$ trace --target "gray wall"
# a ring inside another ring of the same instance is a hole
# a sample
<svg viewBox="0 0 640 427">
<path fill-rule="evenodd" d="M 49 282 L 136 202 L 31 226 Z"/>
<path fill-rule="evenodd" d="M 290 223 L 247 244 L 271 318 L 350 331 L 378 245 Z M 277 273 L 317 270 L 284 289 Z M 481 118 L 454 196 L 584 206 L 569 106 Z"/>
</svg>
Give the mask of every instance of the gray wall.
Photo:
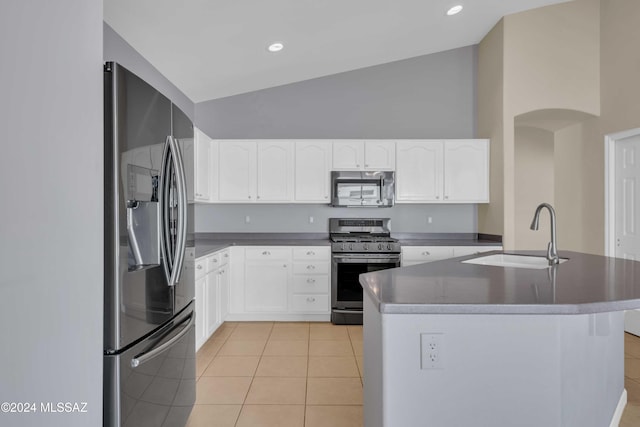
<svg viewBox="0 0 640 427">
<path fill-rule="evenodd" d="M 102 372 L 103 224 L 102 175 L 103 167 L 102 136 L 102 0 L 9 0 L 0 2 L 0 75 L 0 122 L 3 152 L 0 156 L 0 261 L 0 402 L 34 402 L 38 413 L 22 414 L 0 413 L 0 426 L 98 427 L 102 425 Z M 40 412 L 40 402 L 87 402 L 86 413 L 46 414 Z"/>
<path fill-rule="evenodd" d="M 366 68 L 235 96 L 208 101 L 196 104 L 196 125 L 212 138 L 447 138 L 474 138 L 475 128 L 476 47 L 470 46 L 457 49 Z"/>
<path fill-rule="evenodd" d="M 476 103 L 476 46 L 457 49 L 352 71 L 235 96 L 213 100 L 196 104 L 196 125 L 211 137 L 224 139 L 245 138 L 467 138 L 475 137 Z M 328 217 L 377 216 L 391 217 L 393 230 L 407 232 L 476 232 L 476 207 L 472 205 L 399 205 L 389 209 L 336 209 L 321 205 L 197 205 L 195 232 L 295 231 L 304 232 L 328 232 Z M 243 222 L 246 215 L 251 216 L 251 224 Z M 314 225 L 307 222 L 310 215 L 315 217 Z M 434 222 L 426 224 L 427 216 L 432 216 Z"/>
<path fill-rule="evenodd" d="M 328 232 L 328 219 L 332 217 L 391 217 L 391 229 L 395 232 L 451 232 L 472 233 L 477 231 L 475 205 L 436 205 L 432 204 L 408 205 L 397 205 L 391 208 L 333 208 L 326 205 L 219 205 L 196 205 L 195 214 L 195 231 L 201 232 Z M 245 223 L 245 216 L 250 216 L 250 223 Z M 309 216 L 314 216 L 314 223 L 309 223 Z M 428 223 L 428 217 L 432 217 L 432 223 Z"/>
<path fill-rule="evenodd" d="M 115 31 L 106 23 L 104 23 L 104 50 L 103 55 L 104 61 L 114 61 L 119 63 L 129 70 L 137 75 L 166 96 L 175 104 L 194 122 L 194 103 L 172 83 L 166 78 Z"/>
</svg>

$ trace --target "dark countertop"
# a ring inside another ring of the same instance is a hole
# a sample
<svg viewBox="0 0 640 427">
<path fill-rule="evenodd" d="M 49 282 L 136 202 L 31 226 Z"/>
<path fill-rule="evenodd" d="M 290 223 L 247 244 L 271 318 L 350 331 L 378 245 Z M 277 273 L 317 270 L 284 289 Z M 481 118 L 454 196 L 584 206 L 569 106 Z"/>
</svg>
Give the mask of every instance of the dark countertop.
<svg viewBox="0 0 640 427">
<path fill-rule="evenodd" d="M 381 313 L 388 314 L 582 314 L 617 311 L 640 308 L 640 262 L 560 250 L 559 256 L 570 260 L 555 267 L 555 282 L 551 269 L 540 269 L 508 268 L 461 263 L 461 261 L 478 257 L 478 255 L 461 257 L 364 274 L 360 276 L 360 281 L 366 293 L 373 299 Z M 546 256 L 544 251 L 507 251 L 516 254 Z M 502 251 L 492 251 L 481 255 L 498 254 Z"/>
<path fill-rule="evenodd" d="M 197 235 L 195 240 L 196 258 L 202 257 L 231 246 L 330 246 L 329 233 L 202 233 Z M 499 241 L 475 238 L 477 234 L 469 233 L 392 233 L 392 237 L 398 238 L 402 246 L 502 246 Z"/>
</svg>

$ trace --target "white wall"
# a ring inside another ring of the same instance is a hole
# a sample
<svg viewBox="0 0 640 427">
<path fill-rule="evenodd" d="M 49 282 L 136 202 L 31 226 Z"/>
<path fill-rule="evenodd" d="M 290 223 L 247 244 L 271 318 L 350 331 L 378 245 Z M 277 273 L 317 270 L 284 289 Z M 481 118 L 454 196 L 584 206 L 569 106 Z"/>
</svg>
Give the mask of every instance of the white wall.
<svg viewBox="0 0 640 427">
<path fill-rule="evenodd" d="M 92 427 L 102 425 L 102 318 L 103 278 L 102 121 L 102 0 L 5 0 L 0 3 L 0 94 L 0 127 L 2 134 L 0 161 L 0 323 L 0 402 L 36 402 L 38 412 L 30 414 L 0 414 L 0 426 Z M 86 413 L 40 413 L 40 402 L 87 402 Z"/>
</svg>

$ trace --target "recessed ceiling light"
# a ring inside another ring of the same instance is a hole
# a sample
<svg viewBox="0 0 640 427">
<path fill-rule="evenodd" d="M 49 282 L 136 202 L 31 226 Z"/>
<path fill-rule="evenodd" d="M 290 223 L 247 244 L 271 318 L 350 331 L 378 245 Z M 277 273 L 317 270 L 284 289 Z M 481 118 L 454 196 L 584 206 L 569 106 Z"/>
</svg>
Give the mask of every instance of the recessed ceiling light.
<svg viewBox="0 0 640 427">
<path fill-rule="evenodd" d="M 457 5 L 452 7 L 447 11 L 447 15 L 450 16 L 454 15 L 460 12 L 463 8 L 463 6 L 461 5 Z"/>
<path fill-rule="evenodd" d="M 277 52 L 282 50 L 284 46 L 283 43 L 279 42 L 275 42 L 271 44 L 267 48 L 269 52 Z"/>
</svg>

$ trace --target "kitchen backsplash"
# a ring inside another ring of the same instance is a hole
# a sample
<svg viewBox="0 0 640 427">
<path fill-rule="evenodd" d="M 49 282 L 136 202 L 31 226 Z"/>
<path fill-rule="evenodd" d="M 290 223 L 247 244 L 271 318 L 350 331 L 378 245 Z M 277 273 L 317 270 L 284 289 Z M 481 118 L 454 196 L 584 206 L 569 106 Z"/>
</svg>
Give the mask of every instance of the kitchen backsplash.
<svg viewBox="0 0 640 427">
<path fill-rule="evenodd" d="M 252 205 L 214 204 L 210 205 L 198 204 L 195 208 L 195 233 L 220 232 L 328 232 L 328 219 L 332 217 L 391 217 L 391 232 L 444 232 L 473 233 L 477 232 L 477 211 L 475 204 L 447 205 L 423 204 L 425 205 L 407 204 L 396 205 L 391 208 L 334 208 L 323 205 L 295 205 L 289 204 L 275 205 Z M 313 222 L 309 221 L 313 216 Z"/>
</svg>

